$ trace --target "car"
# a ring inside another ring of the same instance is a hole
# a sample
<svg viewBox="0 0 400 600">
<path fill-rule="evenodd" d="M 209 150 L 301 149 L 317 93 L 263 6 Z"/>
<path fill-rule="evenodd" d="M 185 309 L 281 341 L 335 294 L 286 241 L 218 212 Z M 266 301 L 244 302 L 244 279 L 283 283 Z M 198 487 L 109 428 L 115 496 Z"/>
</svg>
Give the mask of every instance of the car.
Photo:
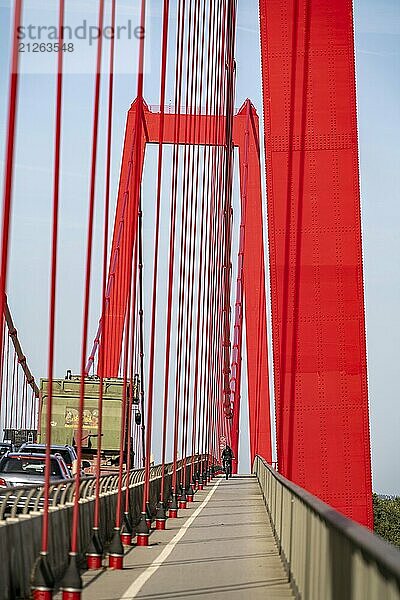
<svg viewBox="0 0 400 600">
<path fill-rule="evenodd" d="M 12 442 L 4 441 L 6 442 L 0 442 L 0 458 L 7 452 L 13 452 L 15 451 L 14 444 L 13 446 Z"/>
<path fill-rule="evenodd" d="M 64 460 L 71 474 L 73 474 L 76 472 L 77 460 L 77 455 L 75 450 L 73 446 L 69 445 L 59 445 L 53 444 L 50 446 L 51 454 L 60 454 Z M 31 454 L 46 454 L 46 445 L 44 444 L 24 443 L 18 451 Z M 86 465 L 82 465 L 84 469 Z"/>
<path fill-rule="evenodd" d="M 14 452 L 16 453 L 6 453 L 0 460 L 0 488 L 35 485 L 43 485 L 45 477 L 45 454 Z M 51 483 L 59 482 L 71 479 L 71 474 L 61 455 L 57 454 L 52 454 L 50 458 L 51 470 L 50 479 Z"/>
</svg>

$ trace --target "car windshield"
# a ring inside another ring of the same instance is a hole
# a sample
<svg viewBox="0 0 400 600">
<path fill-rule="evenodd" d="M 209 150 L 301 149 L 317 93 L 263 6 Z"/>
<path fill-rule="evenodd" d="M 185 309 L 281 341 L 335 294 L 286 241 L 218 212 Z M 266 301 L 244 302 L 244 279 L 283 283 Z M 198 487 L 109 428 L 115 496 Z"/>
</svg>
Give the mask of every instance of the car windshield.
<svg viewBox="0 0 400 600">
<path fill-rule="evenodd" d="M 1 472 L 6 473 L 21 474 L 44 475 L 45 463 L 44 458 L 22 457 L 10 457 L 3 464 Z M 61 474 L 60 468 L 57 460 L 51 458 L 51 476 L 59 477 Z"/>
<path fill-rule="evenodd" d="M 65 462 L 68 466 L 72 466 L 71 456 L 69 451 L 66 449 L 58 449 L 54 451 L 61 455 Z"/>
<path fill-rule="evenodd" d="M 60 454 L 68 466 L 72 466 L 71 455 L 67 448 L 61 448 L 51 447 L 52 454 Z M 45 453 L 45 447 L 38 447 L 32 446 L 34 447 L 24 447 L 23 451 L 28 453 L 32 453 L 41 454 Z"/>
</svg>

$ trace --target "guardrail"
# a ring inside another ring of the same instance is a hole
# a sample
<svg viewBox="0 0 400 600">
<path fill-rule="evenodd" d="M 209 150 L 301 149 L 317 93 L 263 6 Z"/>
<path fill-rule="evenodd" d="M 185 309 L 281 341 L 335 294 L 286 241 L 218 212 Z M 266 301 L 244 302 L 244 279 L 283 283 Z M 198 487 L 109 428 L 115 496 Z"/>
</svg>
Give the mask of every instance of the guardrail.
<svg viewBox="0 0 400 600">
<path fill-rule="evenodd" d="M 364 527 L 349 519 L 300 487 L 290 482 L 277 472 L 262 457 L 256 456 L 252 471 L 257 475 L 277 544 L 296 598 L 307 600 L 400 600 L 400 551 Z"/>
<path fill-rule="evenodd" d="M 43 496 L 44 488 L 39 486 L 28 486 L 19 488 L 8 488 L 0 489 L 0 600 L 11 600 L 30 597 L 31 576 L 40 551 Z M 60 580 L 67 566 L 75 489 L 75 480 L 52 484 L 50 490 L 50 501 L 49 562 L 56 581 Z M 100 520 L 99 535 L 105 547 L 111 540 L 114 528 L 117 498 L 118 474 L 101 476 L 100 509 Z M 83 478 L 80 487 L 80 516 L 79 547 L 80 557 L 83 564 L 88 546 L 92 537 L 95 495 L 95 478 Z M 129 511 L 132 524 L 137 524 L 141 513 L 144 475 L 144 469 L 129 472 L 124 474 L 123 491 L 129 484 Z M 154 508 L 160 497 L 162 469 L 160 465 L 151 468 L 150 489 L 150 506 Z M 198 456 L 186 459 L 187 478 L 188 482 L 192 461 L 196 466 L 196 470 L 206 465 L 208 457 Z M 165 500 L 169 497 L 172 473 L 172 464 L 167 464 L 165 472 Z M 178 461 L 178 480 L 182 478 L 183 461 Z"/>
<path fill-rule="evenodd" d="M 12 518 L 22 515 L 27 515 L 32 512 L 34 513 L 43 507 L 44 486 L 40 485 L 33 485 L 29 486 L 22 486 L 7 488 L 0 488 L 0 522 L 10 517 Z M 50 485 L 49 492 L 49 507 L 54 508 L 65 506 L 73 501 L 75 493 L 75 480 L 71 478 L 70 480 L 64 480 Z M 81 478 L 80 489 L 80 499 L 85 500 L 94 497 L 96 481 L 94 476 Z M 100 491 L 101 495 L 116 490 L 118 485 L 118 472 L 101 476 L 100 481 Z M 143 469 L 139 469 L 130 471 L 129 485 L 133 486 L 142 482 L 143 476 Z M 152 477 L 157 477 L 161 475 L 161 467 L 153 467 Z M 126 490 L 127 473 L 123 473 L 123 486 Z"/>
</svg>

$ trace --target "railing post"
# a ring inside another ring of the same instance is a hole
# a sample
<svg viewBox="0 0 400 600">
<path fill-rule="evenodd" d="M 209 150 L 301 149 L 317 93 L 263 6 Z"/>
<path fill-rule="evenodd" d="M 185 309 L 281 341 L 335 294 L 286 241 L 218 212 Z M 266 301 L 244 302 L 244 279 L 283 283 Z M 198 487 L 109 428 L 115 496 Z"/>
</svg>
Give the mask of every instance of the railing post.
<svg viewBox="0 0 400 600">
<path fill-rule="evenodd" d="M 277 533 L 276 526 L 276 521 L 277 501 L 277 492 L 278 484 L 277 480 L 274 480 L 274 501 L 273 524 L 274 534 L 276 538 Z"/>
<path fill-rule="evenodd" d="M 288 578 L 289 584 L 292 580 L 292 554 L 293 532 L 293 511 L 294 499 L 291 493 L 290 495 L 290 513 L 289 536 L 289 549 L 288 556 L 287 561 L 288 559 Z"/>
<path fill-rule="evenodd" d="M 283 488 L 281 485 L 280 490 L 281 499 L 280 506 L 280 524 L 279 543 L 279 553 L 281 556 L 282 550 L 282 537 L 283 517 Z"/>
</svg>

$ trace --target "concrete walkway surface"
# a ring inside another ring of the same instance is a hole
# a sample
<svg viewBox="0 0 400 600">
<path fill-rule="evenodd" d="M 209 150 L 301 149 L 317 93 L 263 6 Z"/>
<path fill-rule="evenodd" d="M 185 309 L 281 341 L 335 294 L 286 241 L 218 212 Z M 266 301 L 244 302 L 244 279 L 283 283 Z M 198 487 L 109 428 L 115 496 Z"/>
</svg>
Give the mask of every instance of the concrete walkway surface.
<svg viewBox="0 0 400 600">
<path fill-rule="evenodd" d="M 155 531 L 151 534 L 148 548 L 130 548 L 125 555 L 123 571 L 98 570 L 83 574 L 84 584 L 83 600 L 127 600 L 138 598 L 151 600 L 186 599 L 239 599 L 254 600 L 285 599 L 294 597 L 279 555 L 257 480 L 252 476 L 235 476 L 227 482 L 221 476 L 195 495 L 195 502 L 188 505 L 188 509 L 179 511 L 179 518 L 167 521 L 167 531 Z"/>
</svg>

